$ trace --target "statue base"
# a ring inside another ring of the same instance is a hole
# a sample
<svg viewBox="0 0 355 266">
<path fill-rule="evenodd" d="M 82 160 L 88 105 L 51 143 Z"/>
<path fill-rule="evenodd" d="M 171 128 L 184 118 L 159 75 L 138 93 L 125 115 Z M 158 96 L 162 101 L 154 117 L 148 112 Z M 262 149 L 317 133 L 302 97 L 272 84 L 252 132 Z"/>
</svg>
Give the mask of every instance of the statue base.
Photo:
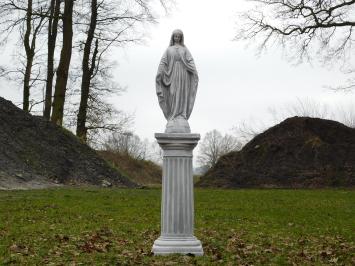
<svg viewBox="0 0 355 266">
<path fill-rule="evenodd" d="M 203 254 L 203 249 L 200 241 L 195 237 L 194 236 L 190 237 L 167 237 L 161 236 L 156 240 L 155 241 L 152 250 L 155 256 L 156 255 L 167 255 L 176 253 L 181 254 L 192 254 L 198 256 L 202 256 Z"/>
<path fill-rule="evenodd" d="M 179 117 L 169 120 L 168 121 L 166 127 L 165 133 L 191 133 L 190 127 L 188 122 L 185 118 Z"/>
</svg>

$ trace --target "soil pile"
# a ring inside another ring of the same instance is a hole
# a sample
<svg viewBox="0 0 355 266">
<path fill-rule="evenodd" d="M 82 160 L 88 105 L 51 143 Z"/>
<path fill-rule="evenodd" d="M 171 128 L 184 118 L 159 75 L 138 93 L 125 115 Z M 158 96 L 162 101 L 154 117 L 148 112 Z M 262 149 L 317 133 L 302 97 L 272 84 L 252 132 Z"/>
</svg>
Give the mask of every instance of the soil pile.
<svg viewBox="0 0 355 266">
<path fill-rule="evenodd" d="M 111 163 L 115 167 L 119 169 L 119 171 L 130 177 L 133 181 L 141 185 L 152 187 L 161 185 L 162 175 L 162 168 L 156 164 L 150 161 L 137 159 L 131 157 L 131 156 L 110 151 L 100 151 L 99 154 L 105 159 Z"/>
<path fill-rule="evenodd" d="M 107 186 L 134 187 L 137 185 L 112 167 L 93 150 L 86 145 L 81 143 L 72 133 L 39 117 L 33 116 L 25 112 L 18 108 L 10 102 L 0 97 L 0 189 L 40 188 L 61 185 L 86 185 Z"/>
<path fill-rule="evenodd" d="M 292 117 L 258 135 L 247 144 L 238 152 L 233 152 L 221 157 L 217 164 L 204 175 L 198 185 L 205 187 L 312 187 L 355 186 L 355 130 L 335 121 L 304 117 Z"/>
</svg>

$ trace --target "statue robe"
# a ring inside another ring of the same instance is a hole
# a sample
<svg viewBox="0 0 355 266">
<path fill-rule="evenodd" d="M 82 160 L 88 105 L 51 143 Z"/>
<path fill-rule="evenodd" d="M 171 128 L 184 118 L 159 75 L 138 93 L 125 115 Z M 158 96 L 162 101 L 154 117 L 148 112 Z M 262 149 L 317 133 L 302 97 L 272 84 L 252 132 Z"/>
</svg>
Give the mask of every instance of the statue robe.
<svg viewBox="0 0 355 266">
<path fill-rule="evenodd" d="M 160 62 L 156 79 L 156 92 L 158 96 L 159 103 L 165 117 L 168 121 L 178 119 L 183 119 L 188 120 L 191 114 L 193 107 L 197 90 L 198 82 L 198 74 L 191 54 L 185 46 L 178 45 L 176 46 L 169 46 L 165 52 Z"/>
</svg>

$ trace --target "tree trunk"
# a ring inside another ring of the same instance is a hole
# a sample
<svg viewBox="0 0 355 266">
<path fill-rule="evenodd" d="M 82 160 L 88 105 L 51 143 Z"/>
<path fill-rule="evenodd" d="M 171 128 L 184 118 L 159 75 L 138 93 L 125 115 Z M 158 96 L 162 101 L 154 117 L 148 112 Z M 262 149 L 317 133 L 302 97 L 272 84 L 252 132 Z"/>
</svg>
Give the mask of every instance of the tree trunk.
<svg viewBox="0 0 355 266">
<path fill-rule="evenodd" d="M 73 6 L 74 0 L 65 0 L 65 4 L 63 18 L 63 44 L 60 56 L 60 59 L 57 71 L 57 75 L 54 95 L 53 106 L 51 121 L 59 125 L 62 125 L 63 119 L 64 108 L 66 89 L 71 58 L 72 50 L 72 46 L 73 28 L 72 22 Z"/>
<path fill-rule="evenodd" d="M 86 126 L 87 114 L 88 101 L 90 90 L 90 85 L 92 77 L 93 72 L 95 67 L 96 58 L 98 50 L 98 39 L 95 43 L 95 48 L 93 54 L 91 62 L 91 66 L 89 65 L 91 50 L 92 43 L 97 22 L 97 0 L 92 0 L 91 5 L 91 16 L 89 29 L 87 34 L 87 38 L 85 44 L 82 63 L 82 67 L 83 75 L 82 73 L 81 92 L 81 97 L 78 115 L 77 118 L 77 124 L 76 135 L 85 143 L 87 139 L 87 130 Z"/>
<path fill-rule="evenodd" d="M 26 14 L 26 29 L 23 41 L 25 49 L 26 55 L 26 64 L 24 77 L 23 98 L 23 110 L 25 111 L 29 111 L 29 107 L 30 85 L 30 80 L 34 54 L 31 48 L 30 42 L 30 38 L 32 25 L 31 20 L 32 22 L 32 0 L 28 0 L 28 4 Z"/>
<path fill-rule="evenodd" d="M 51 0 L 50 13 L 48 24 L 48 40 L 47 45 L 48 49 L 47 64 L 47 74 L 46 87 L 45 102 L 45 106 L 43 116 L 46 120 L 50 120 L 51 107 L 52 103 L 52 92 L 54 72 L 54 56 L 57 34 L 58 22 L 59 18 L 60 6 L 61 0 Z"/>
</svg>

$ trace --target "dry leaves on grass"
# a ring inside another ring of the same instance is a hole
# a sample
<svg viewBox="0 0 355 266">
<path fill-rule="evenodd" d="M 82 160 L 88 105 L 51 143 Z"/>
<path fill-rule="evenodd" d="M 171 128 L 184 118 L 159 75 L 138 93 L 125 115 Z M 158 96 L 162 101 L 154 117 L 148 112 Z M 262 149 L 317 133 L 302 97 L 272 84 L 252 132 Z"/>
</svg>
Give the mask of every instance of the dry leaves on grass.
<svg viewBox="0 0 355 266">
<path fill-rule="evenodd" d="M 82 251 L 86 253 L 101 252 L 106 253 L 112 245 L 113 242 L 112 239 L 113 234 L 111 230 L 107 228 L 105 228 L 91 234 L 87 234 L 85 235 L 83 243 L 81 243 L 77 244 L 77 247 Z"/>
<path fill-rule="evenodd" d="M 9 249 L 12 253 L 15 253 L 23 255 L 28 255 L 29 253 L 29 248 L 27 246 L 20 244 L 12 244 Z"/>
<path fill-rule="evenodd" d="M 5 229 L 0 229 L 0 238 L 5 237 L 8 233 Z"/>
<path fill-rule="evenodd" d="M 64 242 L 68 242 L 69 240 L 69 236 L 61 234 L 56 234 L 55 237 L 55 239 L 62 243 Z"/>
<path fill-rule="evenodd" d="M 239 265 L 283 263 L 293 265 L 320 263 L 324 265 L 329 264 L 339 265 L 354 264 L 355 259 L 351 257 L 355 252 L 355 246 L 353 242 L 350 242 L 339 236 L 309 236 L 305 235 L 298 238 L 276 234 L 267 234 L 261 233 L 256 235 L 239 229 L 239 231 L 232 229 L 226 234 L 213 230 L 205 229 L 201 231 L 205 255 L 211 259 L 211 262 L 227 262 L 231 259 Z"/>
</svg>

